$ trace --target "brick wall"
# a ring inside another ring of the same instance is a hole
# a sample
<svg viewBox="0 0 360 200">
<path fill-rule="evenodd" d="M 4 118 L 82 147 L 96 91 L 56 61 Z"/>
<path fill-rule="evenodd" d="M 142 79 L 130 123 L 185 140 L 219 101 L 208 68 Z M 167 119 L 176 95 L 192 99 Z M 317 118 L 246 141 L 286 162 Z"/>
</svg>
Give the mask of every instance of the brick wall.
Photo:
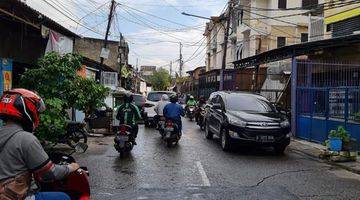
<svg viewBox="0 0 360 200">
<path fill-rule="evenodd" d="M 100 39 L 90 38 L 80 38 L 75 40 L 74 52 L 86 57 L 87 57 L 93 60 L 100 62 L 100 53 L 104 43 L 104 41 Z M 119 65 L 117 61 L 119 52 L 118 53 L 118 48 L 119 42 L 115 41 L 108 41 L 108 45 L 107 46 L 110 50 L 109 58 L 104 60 L 104 64 L 109 66 L 114 69 L 118 71 L 119 69 Z M 127 60 L 127 56 L 126 54 L 126 58 Z"/>
</svg>

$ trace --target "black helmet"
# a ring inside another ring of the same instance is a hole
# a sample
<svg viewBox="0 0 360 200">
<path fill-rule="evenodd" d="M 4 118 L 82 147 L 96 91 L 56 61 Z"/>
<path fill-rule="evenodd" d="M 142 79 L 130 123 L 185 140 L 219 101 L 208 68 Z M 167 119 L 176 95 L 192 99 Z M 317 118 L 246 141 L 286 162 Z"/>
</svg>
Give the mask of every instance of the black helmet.
<svg viewBox="0 0 360 200">
<path fill-rule="evenodd" d="M 173 94 L 175 95 L 171 95 L 170 97 L 170 101 L 171 103 L 175 103 L 178 102 L 178 98 L 177 95 Z"/>
<path fill-rule="evenodd" d="M 131 93 L 127 93 L 124 98 L 124 102 L 127 103 L 131 103 L 133 100 L 133 95 Z"/>
</svg>

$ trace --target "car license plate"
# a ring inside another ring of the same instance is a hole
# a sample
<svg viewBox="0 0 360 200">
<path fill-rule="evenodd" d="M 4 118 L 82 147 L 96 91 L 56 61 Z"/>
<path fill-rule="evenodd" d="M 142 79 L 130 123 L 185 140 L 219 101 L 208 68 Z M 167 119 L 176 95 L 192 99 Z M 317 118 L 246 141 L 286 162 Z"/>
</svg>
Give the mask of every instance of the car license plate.
<svg viewBox="0 0 360 200">
<path fill-rule="evenodd" d="M 127 136 L 118 136 L 118 139 L 121 141 L 128 141 L 129 139 L 129 137 Z"/>
<path fill-rule="evenodd" d="M 256 140 L 259 142 L 273 142 L 274 140 L 274 136 L 265 136 L 261 135 L 263 136 L 256 136 Z"/>
</svg>

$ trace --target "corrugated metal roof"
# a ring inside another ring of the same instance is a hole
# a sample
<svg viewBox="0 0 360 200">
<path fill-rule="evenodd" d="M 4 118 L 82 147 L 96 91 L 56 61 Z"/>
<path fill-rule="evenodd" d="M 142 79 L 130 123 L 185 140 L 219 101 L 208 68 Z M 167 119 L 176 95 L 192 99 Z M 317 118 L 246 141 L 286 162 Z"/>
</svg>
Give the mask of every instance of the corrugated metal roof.
<svg viewBox="0 0 360 200">
<path fill-rule="evenodd" d="M 42 13 L 24 3 L 19 0 L 1 0 L 0 3 L 0 8 L 29 22 L 40 27 L 43 25 L 66 36 L 71 37 L 80 37 L 80 36 L 68 29 L 53 20 Z"/>
</svg>

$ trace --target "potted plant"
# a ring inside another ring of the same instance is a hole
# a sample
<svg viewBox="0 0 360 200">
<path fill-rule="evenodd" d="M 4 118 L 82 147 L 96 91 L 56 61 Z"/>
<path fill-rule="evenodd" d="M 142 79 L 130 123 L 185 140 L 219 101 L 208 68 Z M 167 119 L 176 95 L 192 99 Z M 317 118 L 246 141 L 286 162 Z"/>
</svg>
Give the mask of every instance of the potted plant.
<svg viewBox="0 0 360 200">
<path fill-rule="evenodd" d="M 341 151 L 346 144 L 348 144 L 350 140 L 350 137 L 348 133 L 343 126 L 340 126 L 336 129 L 338 130 L 331 130 L 329 133 L 328 140 L 325 142 L 327 147 L 332 151 Z"/>
</svg>

